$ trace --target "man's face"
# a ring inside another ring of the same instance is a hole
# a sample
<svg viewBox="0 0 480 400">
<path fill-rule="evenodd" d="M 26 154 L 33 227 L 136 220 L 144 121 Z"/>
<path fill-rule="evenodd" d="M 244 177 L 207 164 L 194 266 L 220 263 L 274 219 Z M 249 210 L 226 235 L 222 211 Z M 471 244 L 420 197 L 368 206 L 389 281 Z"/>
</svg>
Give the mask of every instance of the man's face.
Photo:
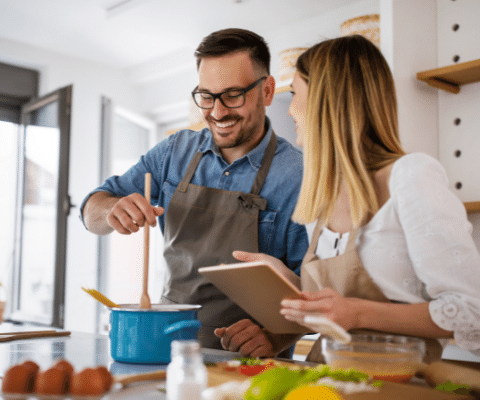
<svg viewBox="0 0 480 400">
<path fill-rule="evenodd" d="M 212 109 L 201 109 L 204 118 L 212 133 L 215 143 L 222 149 L 238 147 L 242 146 L 249 148 L 260 140 L 264 133 L 265 111 L 265 106 L 270 104 L 268 97 L 265 93 L 265 81 L 263 81 L 245 94 L 245 104 L 238 108 L 227 108 L 217 98 Z M 254 68 L 247 52 L 237 52 L 223 56 L 212 58 L 206 58 L 201 61 L 198 71 L 199 79 L 198 91 L 204 91 L 212 93 L 218 93 L 230 89 L 243 89 L 262 77 Z"/>
</svg>

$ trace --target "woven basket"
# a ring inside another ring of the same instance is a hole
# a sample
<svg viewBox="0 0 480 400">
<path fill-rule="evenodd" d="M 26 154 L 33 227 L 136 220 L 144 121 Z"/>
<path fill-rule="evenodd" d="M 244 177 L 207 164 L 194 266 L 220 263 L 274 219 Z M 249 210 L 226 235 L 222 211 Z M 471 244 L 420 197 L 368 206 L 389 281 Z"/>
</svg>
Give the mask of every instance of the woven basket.
<svg viewBox="0 0 480 400">
<path fill-rule="evenodd" d="M 295 66 L 297 59 L 302 53 L 308 49 L 303 47 L 297 47 L 284 50 L 280 52 L 280 60 L 279 71 L 280 81 L 279 86 L 282 86 L 282 84 L 290 84 L 296 70 Z"/>
<path fill-rule="evenodd" d="M 372 42 L 378 47 L 380 46 L 380 14 L 371 14 L 350 19 L 342 23 L 340 28 L 341 36 L 353 35 L 357 34 L 362 36 L 368 39 Z"/>
</svg>

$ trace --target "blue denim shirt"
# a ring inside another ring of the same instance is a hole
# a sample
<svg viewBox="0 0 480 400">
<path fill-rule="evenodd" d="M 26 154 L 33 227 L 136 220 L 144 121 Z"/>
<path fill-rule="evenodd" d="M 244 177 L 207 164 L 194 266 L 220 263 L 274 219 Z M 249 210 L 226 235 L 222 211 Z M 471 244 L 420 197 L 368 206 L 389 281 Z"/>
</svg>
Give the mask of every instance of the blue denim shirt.
<svg viewBox="0 0 480 400">
<path fill-rule="evenodd" d="M 165 214 L 159 217 L 159 225 L 163 234 L 166 214 L 172 196 L 194 154 L 198 149 L 204 154 L 190 183 L 224 190 L 250 192 L 253 182 L 261 163 L 272 133 L 271 125 L 268 120 L 268 132 L 257 147 L 244 156 L 230 164 L 225 161 L 213 140 L 211 132 L 206 128 L 201 131 L 182 130 L 162 141 L 140 158 L 139 162 L 121 176 L 113 176 L 107 179 L 104 184 L 87 195 L 81 206 L 80 215 L 82 219 L 83 208 L 89 196 L 98 191 L 106 191 L 120 198 L 136 192 L 144 194 L 144 175 L 148 172 L 152 173 L 151 196 L 151 204 L 165 208 Z M 278 136 L 277 148 L 268 174 L 259 195 L 268 201 L 266 210 L 259 212 L 259 252 L 268 254 L 280 259 L 299 276 L 300 266 L 308 247 L 308 240 L 305 227 L 290 220 L 295 206 L 300 188 L 303 168 L 301 152 L 284 139 Z"/>
</svg>

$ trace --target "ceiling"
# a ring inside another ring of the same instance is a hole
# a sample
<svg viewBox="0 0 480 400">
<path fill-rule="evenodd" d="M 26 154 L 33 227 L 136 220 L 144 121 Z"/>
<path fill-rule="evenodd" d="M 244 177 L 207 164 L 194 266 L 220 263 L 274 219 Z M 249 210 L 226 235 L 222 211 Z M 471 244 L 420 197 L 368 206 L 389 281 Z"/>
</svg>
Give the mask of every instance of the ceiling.
<svg viewBox="0 0 480 400">
<path fill-rule="evenodd" d="M 239 27 L 252 30 L 262 35 L 286 25 L 297 23 L 306 18 L 321 14 L 332 9 L 358 2 L 358 0 L 0 0 L 0 37 L 64 54 L 121 68 L 134 67 L 162 57 L 193 51 L 203 37 L 216 30 L 231 27 Z"/>
</svg>

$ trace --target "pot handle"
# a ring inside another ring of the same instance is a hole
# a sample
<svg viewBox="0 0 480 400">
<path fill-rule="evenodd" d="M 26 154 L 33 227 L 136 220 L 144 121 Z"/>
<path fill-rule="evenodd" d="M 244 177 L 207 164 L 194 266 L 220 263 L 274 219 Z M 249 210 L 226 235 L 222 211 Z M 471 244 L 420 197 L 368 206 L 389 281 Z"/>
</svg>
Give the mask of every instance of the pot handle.
<svg viewBox="0 0 480 400">
<path fill-rule="evenodd" d="M 180 321 L 176 322 L 169 326 L 164 329 L 164 333 L 165 335 L 169 335 L 175 332 L 180 331 L 186 331 L 191 335 L 186 335 L 188 336 L 193 335 L 191 334 L 196 335 L 202 324 L 199 320 L 183 320 L 185 321 Z"/>
</svg>

